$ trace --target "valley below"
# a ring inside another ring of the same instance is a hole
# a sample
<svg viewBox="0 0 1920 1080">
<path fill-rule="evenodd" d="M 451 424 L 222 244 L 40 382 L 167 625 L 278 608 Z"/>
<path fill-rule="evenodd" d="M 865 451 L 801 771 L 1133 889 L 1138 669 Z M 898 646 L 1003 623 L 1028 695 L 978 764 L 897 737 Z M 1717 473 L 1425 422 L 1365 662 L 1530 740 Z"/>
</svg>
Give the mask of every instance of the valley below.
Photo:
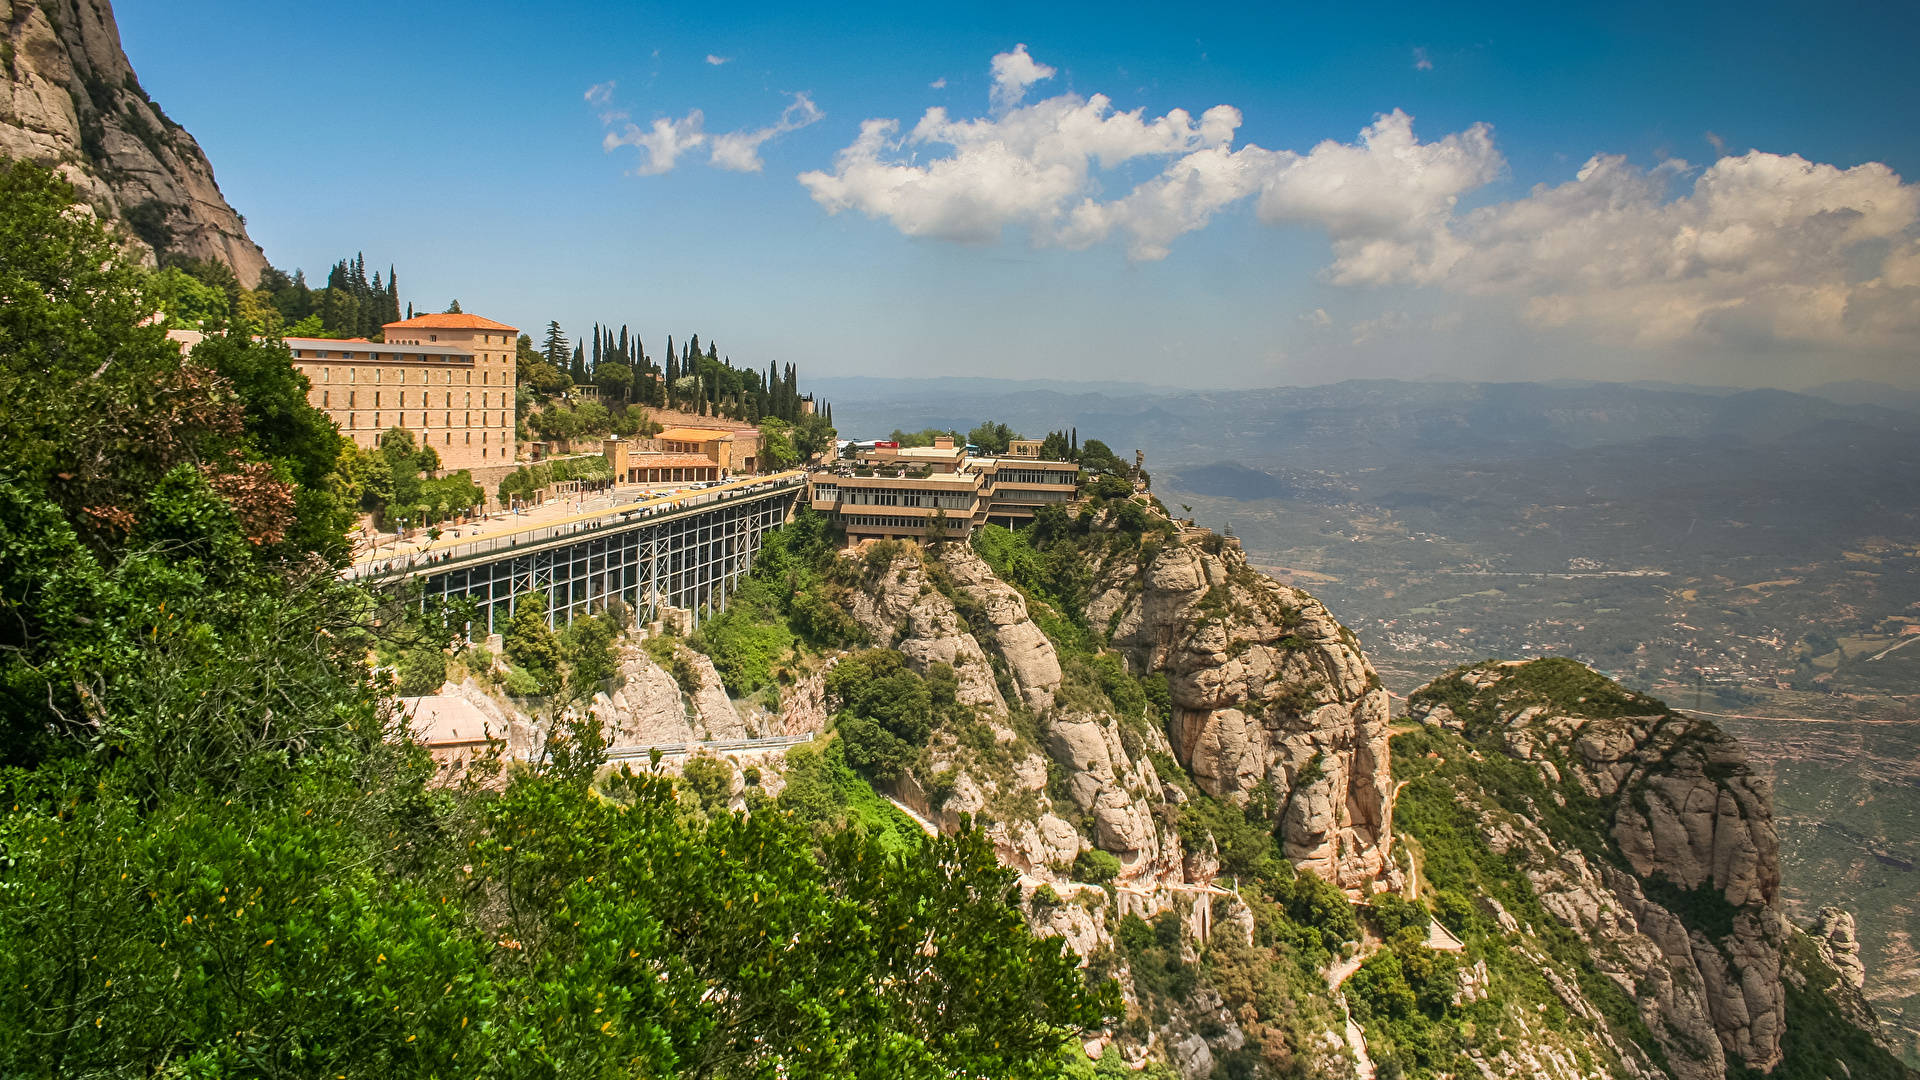
<svg viewBox="0 0 1920 1080">
<path fill-rule="evenodd" d="M 1489 657 L 1570 656 L 1738 735 L 1775 792 L 1786 906 L 1798 922 L 1830 903 L 1857 914 L 1869 996 L 1911 1062 L 1920 1059 L 1920 646 L 1920 461 L 1920 415 L 1793 394 L 1659 386 L 1357 382 L 1310 388 L 1207 394 L 1112 387 L 1093 394 L 985 383 L 927 388 L 911 381 L 855 380 L 834 388 L 843 436 L 872 437 L 886 426 L 968 428 L 989 416 L 1035 435 L 1068 425 L 1127 456 L 1144 447 L 1155 491 L 1173 512 L 1240 536 L 1254 567 L 1315 594 L 1363 641 L 1385 687 L 1398 699 L 1448 669 Z"/>
</svg>

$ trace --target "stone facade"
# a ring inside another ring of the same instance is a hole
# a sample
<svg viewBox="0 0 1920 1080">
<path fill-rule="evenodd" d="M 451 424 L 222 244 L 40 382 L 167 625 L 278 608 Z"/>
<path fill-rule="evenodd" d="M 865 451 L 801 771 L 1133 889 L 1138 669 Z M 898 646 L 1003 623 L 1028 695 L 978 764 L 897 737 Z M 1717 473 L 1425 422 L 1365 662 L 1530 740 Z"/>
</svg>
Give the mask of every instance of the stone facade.
<svg viewBox="0 0 1920 1080">
<path fill-rule="evenodd" d="M 309 402 L 328 415 L 355 444 L 371 448 L 388 428 L 403 427 L 439 455 L 443 470 L 496 470 L 514 463 L 515 328 L 470 314 L 434 314 L 386 325 L 382 341 L 287 338 L 296 367 L 310 379 Z"/>
</svg>

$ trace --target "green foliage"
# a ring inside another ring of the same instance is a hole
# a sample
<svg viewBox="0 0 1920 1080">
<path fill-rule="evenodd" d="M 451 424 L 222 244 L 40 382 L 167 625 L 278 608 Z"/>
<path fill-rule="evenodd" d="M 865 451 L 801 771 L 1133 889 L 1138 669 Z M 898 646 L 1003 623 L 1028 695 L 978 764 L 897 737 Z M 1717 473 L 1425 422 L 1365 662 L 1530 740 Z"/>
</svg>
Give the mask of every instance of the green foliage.
<svg viewBox="0 0 1920 1080">
<path fill-rule="evenodd" d="M 1115 933 L 1115 940 L 1131 962 L 1135 990 L 1143 1009 L 1155 1024 L 1165 1024 L 1170 1017 L 1171 1009 L 1185 1002 L 1197 985 L 1202 970 L 1185 959 L 1181 917 L 1175 910 L 1161 912 L 1150 922 L 1131 914 L 1122 919 Z"/>
<path fill-rule="evenodd" d="M 548 605 L 545 592 L 527 591 L 516 596 L 514 611 L 503 635 L 504 651 L 509 660 L 533 679 L 542 692 L 551 693 L 561 688 L 560 678 L 564 655 L 558 638 L 549 623 Z"/>
<path fill-rule="evenodd" d="M 683 766 L 682 780 L 684 789 L 702 813 L 711 816 L 728 812 L 732 789 L 734 770 L 731 764 L 721 758 L 701 753 L 689 758 Z"/>
<path fill-rule="evenodd" d="M 984 421 L 969 432 L 966 438 L 966 442 L 979 448 L 981 453 L 989 456 L 1005 454 L 1009 449 L 1011 440 L 1025 438 L 1005 424 L 989 420 Z"/>
<path fill-rule="evenodd" d="M 700 684 L 699 676 L 677 638 L 669 634 L 649 636 L 643 646 L 651 658 L 661 667 L 669 672 L 683 692 L 692 692 L 698 689 Z"/>
<path fill-rule="evenodd" d="M 249 494 L 223 468 L 228 452 L 297 488 L 302 428 L 276 429 L 272 392 L 256 407 L 240 381 L 183 358 L 145 319 L 144 279 L 46 173 L 15 165 L 0 180 L 0 435 L 0 865 L 0 1076 L 770 1076 L 858 1078 L 1054 1075 L 1063 1045 L 1118 1012 L 1112 985 L 1088 986 L 1058 941 L 1033 938 L 1014 905 L 1014 880 L 979 833 L 888 845 L 876 830 L 817 831 L 798 815 L 691 812 L 664 778 L 617 773 L 595 785 L 594 726 L 554 734 L 551 760 L 518 770 L 504 790 L 429 784 L 441 772 L 406 735 L 369 656 L 424 656 L 455 615 L 347 586 L 331 565 L 256 539 Z M 558 640 L 531 624 L 515 628 L 516 661 L 579 675 L 604 658 L 605 628 L 589 625 Z M 832 773 L 846 820 L 878 816 L 873 793 L 841 761 Z"/>
<path fill-rule="evenodd" d="M 913 820 L 875 792 L 870 783 L 849 766 L 842 740 L 832 739 L 823 744 L 797 746 L 788 752 L 785 787 L 777 801 L 778 809 L 792 812 L 796 819 L 822 834 L 847 828 L 876 839 L 886 850 L 898 852 L 917 850 L 925 842 L 925 833 Z"/>
<path fill-rule="evenodd" d="M 150 287 L 152 294 L 167 318 L 167 327 L 198 330 L 224 327 L 232 314 L 229 298 L 225 291 L 200 281 L 179 267 L 167 267 L 154 274 Z"/>
<path fill-rule="evenodd" d="M 768 469 L 789 469 L 801 463 L 802 457 L 792 438 L 793 425 L 779 418 L 767 418 L 760 422 L 762 468 Z"/>
<path fill-rule="evenodd" d="M 1131 466 L 1121 460 L 1101 440 L 1089 439 L 1080 447 L 1078 460 L 1084 470 L 1114 476 L 1125 476 L 1129 471 Z"/>
<path fill-rule="evenodd" d="M 417 444 L 411 431 L 394 426 L 383 433 L 376 448 L 356 450 L 350 470 L 359 487 L 361 507 L 378 515 L 385 524 L 396 527 L 403 521 L 410 526 L 429 525 L 471 512 L 484 503 L 484 493 L 465 469 L 441 478 L 430 475 L 441 468 L 438 453 L 429 445 Z"/>
<path fill-rule="evenodd" d="M 1417 931 L 1403 930 L 1386 948 L 1375 953 L 1349 979 L 1343 988 L 1357 1017 L 1367 1026 L 1375 1055 L 1405 1073 L 1424 1075 L 1451 1069 L 1457 1062 L 1461 1044 L 1450 1000 L 1458 990 L 1457 971 L 1459 963 L 1455 955 L 1425 948 Z"/>
<path fill-rule="evenodd" d="M 1390 940 L 1404 930 L 1413 930 L 1424 936 L 1433 919 L 1426 908 L 1395 893 L 1387 892 L 1373 896 L 1368 911 L 1382 938 Z"/>
<path fill-rule="evenodd" d="M 406 650 L 400 654 L 396 666 L 396 690 L 400 695 L 412 697 L 435 694 L 447 679 L 447 656 L 439 649 L 429 645 Z"/>
<path fill-rule="evenodd" d="M 827 676 L 826 691 L 836 704 L 835 723 L 850 766 L 883 782 L 899 776 L 926 743 L 933 719 L 931 694 L 924 680 L 907 666 L 904 657 L 896 651 L 875 649 L 856 652 L 842 659 Z"/>
<path fill-rule="evenodd" d="M 1477 689 L 1467 683 L 1459 671 L 1449 673 L 1415 692 L 1409 699 L 1409 707 L 1446 705 L 1466 722 L 1468 738 L 1476 738 L 1504 716 L 1533 704 L 1549 706 L 1561 715 L 1605 719 L 1628 715 L 1658 716 L 1671 712 L 1661 700 L 1632 692 L 1575 660 L 1553 656 L 1500 669 L 1501 679 L 1489 688 Z"/>
<path fill-rule="evenodd" d="M 1075 880 L 1096 884 L 1104 884 L 1116 879 L 1122 867 L 1119 859 L 1111 853 L 1095 848 L 1089 848 L 1080 852 L 1075 859 L 1073 869 Z"/>
<path fill-rule="evenodd" d="M 625 628 L 626 614 L 623 606 L 611 610 L 575 617 L 557 636 L 560 657 L 565 663 L 565 685 L 569 699 L 584 699 L 603 689 L 608 689 L 618 673 L 615 642 Z"/>
<path fill-rule="evenodd" d="M 704 623 L 689 644 L 710 656 L 727 689 L 737 697 L 774 684 L 773 666 L 794 649 L 796 636 L 783 619 L 766 617 L 777 612 L 779 605 L 763 579 L 751 578 L 729 600 L 726 610 Z"/>
<path fill-rule="evenodd" d="M 889 440 L 897 442 L 901 448 L 932 447 L 936 438 L 949 437 L 961 442 L 959 433 L 950 429 L 941 429 L 930 428 L 911 433 L 896 429 L 889 435 Z"/>
<path fill-rule="evenodd" d="M 828 449 L 835 441 L 837 432 L 829 418 L 817 412 L 803 415 L 793 425 L 791 440 L 801 460 L 811 460 Z"/>
</svg>

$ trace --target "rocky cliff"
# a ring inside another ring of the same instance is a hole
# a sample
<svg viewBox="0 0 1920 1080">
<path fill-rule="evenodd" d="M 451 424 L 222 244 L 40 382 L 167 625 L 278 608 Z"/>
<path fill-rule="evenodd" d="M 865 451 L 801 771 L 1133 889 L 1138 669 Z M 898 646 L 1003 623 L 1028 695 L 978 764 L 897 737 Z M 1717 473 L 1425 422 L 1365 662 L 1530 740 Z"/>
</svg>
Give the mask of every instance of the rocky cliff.
<svg viewBox="0 0 1920 1080">
<path fill-rule="evenodd" d="M 1456 671 L 1409 696 L 1409 713 L 1427 729 L 1401 736 L 1394 747 L 1404 782 L 1400 821 L 1422 857 L 1413 872 L 1454 903 L 1470 946 L 1502 947 L 1529 959 L 1506 979 L 1543 971 L 1561 1008 L 1607 1038 L 1614 1059 L 1605 1074 L 1672 1077 L 1687 1080 L 1779 1072 L 1789 1075 L 1903 1075 L 1875 1040 L 1875 1024 L 1857 992 L 1858 957 L 1850 917 L 1833 911 L 1809 934 L 1790 925 L 1779 908 L 1779 861 L 1768 786 L 1749 766 L 1737 742 L 1708 722 L 1679 714 L 1570 660 L 1485 663 Z M 1847 992 L 1793 996 L 1810 981 Z M 1848 1036 L 1826 1045 L 1807 1036 L 1822 1027 Z"/>
<path fill-rule="evenodd" d="M 1128 1019 L 1086 1044 L 1090 1057 L 1164 1077 L 1526 1077 L 1697 1080 L 1738 1075 L 1907 1077 L 1874 1038 L 1851 920 L 1836 910 L 1805 932 L 1783 919 L 1769 793 L 1728 736 L 1567 661 L 1477 665 L 1413 694 L 1409 722 L 1390 732 L 1389 704 L 1358 643 L 1315 598 L 1253 572 L 1233 541 L 1171 522 L 1142 500 L 1092 500 L 1023 534 L 984 528 L 969 543 L 776 553 L 757 572 L 789 576 L 742 591 L 735 603 L 773 622 L 794 594 L 830 599 L 846 620 L 834 644 L 806 636 L 832 621 L 810 612 L 751 694 L 730 703 L 708 658 L 674 638 L 625 647 L 618 686 L 593 704 L 613 745 L 814 732 L 824 738 L 791 756 L 730 764 L 733 806 L 779 806 L 872 829 L 983 827 L 1018 880 L 1030 925 L 1063 938 L 1095 976 L 1115 975 L 1126 989 Z M 875 672 L 874 650 L 890 652 L 927 687 L 933 720 L 893 764 L 858 775 L 845 763 L 878 760 L 840 748 L 875 724 L 847 713 L 856 692 L 832 674 L 844 663 Z M 692 639 L 739 675 L 742 642 L 765 649 L 764 626 L 721 626 Z"/>
<path fill-rule="evenodd" d="M 216 260 L 232 267 L 242 284 L 253 288 L 267 263 L 260 248 L 248 238 L 243 219 L 224 201 L 209 162 L 193 138 L 146 95 L 122 50 L 109 0 L 0 0 L 0 54 L 9 88 L 0 105 L 0 156 L 33 160 L 57 169 L 100 215 L 123 225 L 131 243 L 159 256 Z"/>
</svg>

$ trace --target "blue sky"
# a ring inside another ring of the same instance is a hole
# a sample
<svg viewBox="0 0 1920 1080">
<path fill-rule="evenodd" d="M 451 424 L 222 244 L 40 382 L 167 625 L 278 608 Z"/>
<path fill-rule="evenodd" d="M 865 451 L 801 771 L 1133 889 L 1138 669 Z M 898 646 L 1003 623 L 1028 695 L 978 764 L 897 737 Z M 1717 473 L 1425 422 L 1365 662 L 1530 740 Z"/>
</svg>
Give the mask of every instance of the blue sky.
<svg viewBox="0 0 1920 1080">
<path fill-rule="evenodd" d="M 1101 377 L 1217 387 L 1321 382 L 1353 375 L 1642 378 L 1794 386 L 1859 376 L 1913 384 L 1920 322 L 1920 136 L 1914 133 L 1913 6 L 1823 6 L 1815 17 L 1769 4 L 1480 7 L 1345 5 L 1147 8 L 1010 5 L 954 10 L 896 4 L 814 9 L 563 3 L 292 4 L 122 0 L 116 9 L 126 50 L 147 89 L 206 149 L 226 194 L 276 265 L 315 273 L 352 251 L 400 269 L 403 295 L 434 310 L 448 301 L 529 328 L 629 322 L 655 349 L 697 331 L 742 363 L 797 362 L 805 373 Z M 689 148 L 667 163 L 625 136 L 651 134 L 656 119 Z M 766 132 L 765 141 L 732 142 L 731 169 L 714 165 L 723 135 Z M 898 120 L 861 148 L 862 121 Z M 936 105 L 948 122 L 913 132 Z"/>
</svg>

